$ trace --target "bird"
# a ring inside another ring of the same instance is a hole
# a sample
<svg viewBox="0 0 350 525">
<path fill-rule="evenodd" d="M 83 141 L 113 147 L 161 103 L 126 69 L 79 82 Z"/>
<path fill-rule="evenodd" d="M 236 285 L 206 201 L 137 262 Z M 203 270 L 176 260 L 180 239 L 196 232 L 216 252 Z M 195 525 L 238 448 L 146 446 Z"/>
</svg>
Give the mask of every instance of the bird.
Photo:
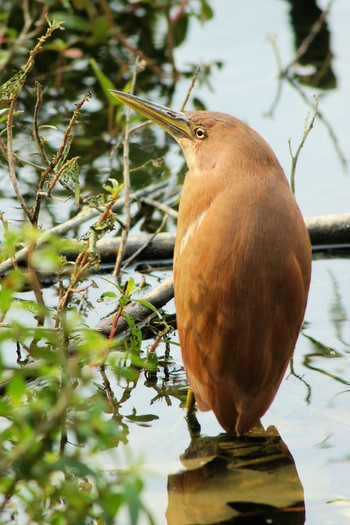
<svg viewBox="0 0 350 525">
<path fill-rule="evenodd" d="M 311 276 L 311 243 L 304 220 L 284 172 L 273 150 L 257 132 L 241 120 L 228 114 L 211 111 L 176 111 L 134 95 L 113 90 L 112 94 L 120 101 L 160 126 L 177 141 L 184 155 L 188 168 L 181 193 L 174 251 L 174 294 L 178 332 L 183 363 L 189 386 L 201 411 L 213 411 L 220 425 L 227 433 L 239 436 L 248 432 L 258 423 L 273 401 L 292 357 L 305 315 Z"/>
</svg>

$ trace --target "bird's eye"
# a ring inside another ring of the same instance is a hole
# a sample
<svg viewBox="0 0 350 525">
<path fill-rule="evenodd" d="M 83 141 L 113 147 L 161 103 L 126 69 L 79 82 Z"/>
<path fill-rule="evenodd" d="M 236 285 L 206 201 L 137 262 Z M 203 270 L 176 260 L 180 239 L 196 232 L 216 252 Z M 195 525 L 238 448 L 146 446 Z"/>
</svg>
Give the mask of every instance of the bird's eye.
<svg viewBox="0 0 350 525">
<path fill-rule="evenodd" d="M 205 129 L 201 127 L 199 127 L 194 130 L 194 131 L 196 138 L 201 139 L 201 140 L 205 139 L 207 135 Z"/>
</svg>

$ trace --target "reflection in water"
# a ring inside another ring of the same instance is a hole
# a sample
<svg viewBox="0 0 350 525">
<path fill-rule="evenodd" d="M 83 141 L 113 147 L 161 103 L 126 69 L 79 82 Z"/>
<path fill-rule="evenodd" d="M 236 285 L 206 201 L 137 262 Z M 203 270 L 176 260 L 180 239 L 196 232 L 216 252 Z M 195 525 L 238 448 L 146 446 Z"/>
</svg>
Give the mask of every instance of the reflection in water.
<svg viewBox="0 0 350 525">
<path fill-rule="evenodd" d="M 330 48 L 330 34 L 325 16 L 314 0 L 288 0 L 290 4 L 290 19 L 294 34 L 296 51 L 306 49 L 298 58 L 298 63 L 306 68 L 296 75 L 299 81 L 303 84 L 317 87 L 325 89 L 332 89 L 336 88 L 336 78 L 332 68 L 332 62 L 333 54 Z"/>
<path fill-rule="evenodd" d="M 221 524 L 253 524 L 267 523 L 283 525 L 301 525 L 305 523 L 304 493 L 292 456 L 279 435 L 275 427 L 269 427 L 266 432 L 262 429 L 254 429 L 250 434 L 240 438 L 223 434 L 216 437 L 194 437 L 181 459 L 185 471 L 168 476 L 168 506 L 166 515 L 168 525 Z"/>
</svg>

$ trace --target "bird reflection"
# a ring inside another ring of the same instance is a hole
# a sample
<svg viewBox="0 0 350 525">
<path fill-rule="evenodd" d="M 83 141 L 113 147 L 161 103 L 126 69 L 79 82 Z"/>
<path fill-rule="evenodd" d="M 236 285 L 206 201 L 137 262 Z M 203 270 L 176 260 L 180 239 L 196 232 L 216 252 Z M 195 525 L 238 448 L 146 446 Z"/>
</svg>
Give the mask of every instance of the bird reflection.
<svg viewBox="0 0 350 525">
<path fill-rule="evenodd" d="M 241 438 L 222 434 L 216 437 L 194 437 L 181 459 L 185 471 L 168 476 L 168 505 L 166 516 L 168 525 L 221 524 L 253 524 L 300 525 L 305 523 L 304 493 L 293 458 L 274 426 L 266 430 L 255 427 L 252 432 Z"/>
</svg>

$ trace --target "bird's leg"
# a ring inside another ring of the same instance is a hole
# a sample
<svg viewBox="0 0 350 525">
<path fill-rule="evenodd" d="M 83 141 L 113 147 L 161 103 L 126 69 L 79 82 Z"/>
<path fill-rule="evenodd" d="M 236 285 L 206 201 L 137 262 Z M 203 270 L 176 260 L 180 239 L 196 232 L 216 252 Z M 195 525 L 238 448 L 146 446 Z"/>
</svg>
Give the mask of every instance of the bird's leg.
<svg viewBox="0 0 350 525">
<path fill-rule="evenodd" d="M 194 411 L 195 407 L 195 398 L 191 388 L 188 388 L 187 393 L 185 406 L 186 410 L 187 413 L 191 411 Z"/>
<path fill-rule="evenodd" d="M 201 428 L 196 416 L 195 397 L 191 389 L 188 388 L 185 406 L 186 410 L 186 420 L 188 428 L 191 438 L 198 437 L 200 434 Z"/>
</svg>

